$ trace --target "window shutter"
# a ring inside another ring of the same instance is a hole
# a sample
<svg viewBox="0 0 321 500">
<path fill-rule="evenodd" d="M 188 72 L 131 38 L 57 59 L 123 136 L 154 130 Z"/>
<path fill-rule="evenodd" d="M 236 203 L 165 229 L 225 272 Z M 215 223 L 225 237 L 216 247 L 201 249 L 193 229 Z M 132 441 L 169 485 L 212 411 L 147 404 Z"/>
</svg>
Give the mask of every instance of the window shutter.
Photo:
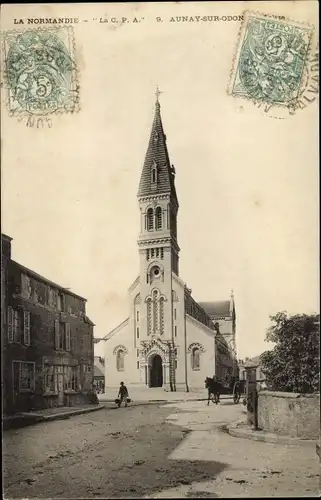
<svg viewBox="0 0 321 500">
<path fill-rule="evenodd" d="M 54 366 L 54 390 L 57 394 L 58 392 L 58 367 L 56 366 Z"/>
<path fill-rule="evenodd" d="M 82 388 L 81 381 L 80 364 L 79 366 L 78 364 L 77 369 L 77 386 L 79 387 L 75 388 L 79 390 L 77 391 L 81 391 Z"/>
<path fill-rule="evenodd" d="M 59 328 L 59 320 L 55 320 L 54 324 L 55 334 L 55 349 L 59 349 L 59 339 L 60 335 Z"/>
<path fill-rule="evenodd" d="M 8 335 L 8 343 L 13 343 L 13 308 L 9 306 L 8 309 L 8 316 L 7 320 L 8 324 L 8 331 L 7 329 Z"/>
<path fill-rule="evenodd" d="M 28 311 L 23 311 L 23 327 L 24 343 L 25 345 L 30 346 L 30 312 Z"/>
<path fill-rule="evenodd" d="M 36 367 L 34 362 L 32 365 L 32 372 L 31 387 L 32 391 L 35 391 L 36 374 Z M 30 342 L 30 338 L 29 336 L 29 340 Z"/>
<path fill-rule="evenodd" d="M 13 313 L 13 328 L 14 342 L 18 344 L 21 344 L 22 340 L 22 326 L 23 314 L 21 309 L 19 308 L 18 310 L 14 310 Z"/>
<path fill-rule="evenodd" d="M 65 323 L 65 328 L 66 346 L 66 350 L 69 351 L 71 350 L 71 346 L 70 329 L 70 325 L 69 323 Z"/>
</svg>

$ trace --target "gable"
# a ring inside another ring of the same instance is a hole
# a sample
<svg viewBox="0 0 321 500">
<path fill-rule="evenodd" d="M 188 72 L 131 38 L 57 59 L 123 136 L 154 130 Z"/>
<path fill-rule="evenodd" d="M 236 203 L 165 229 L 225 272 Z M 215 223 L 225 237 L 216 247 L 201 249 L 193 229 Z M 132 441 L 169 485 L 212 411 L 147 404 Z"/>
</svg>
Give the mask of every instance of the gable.
<svg viewBox="0 0 321 500">
<path fill-rule="evenodd" d="M 140 276 L 138 276 L 135 280 L 130 286 L 128 289 L 128 293 L 131 294 L 138 286 L 140 282 Z"/>
<path fill-rule="evenodd" d="M 168 345 L 164 343 L 160 340 L 157 338 L 152 338 L 152 340 L 150 341 L 141 341 L 141 348 L 144 354 L 145 355 L 154 350 L 162 352 L 163 354 L 167 354 L 169 350 L 169 349 Z"/>
<path fill-rule="evenodd" d="M 108 340 L 111 338 L 123 329 L 129 322 L 129 318 L 128 318 L 121 323 L 115 328 L 111 331 L 105 336 L 104 335 L 103 340 Z"/>
<path fill-rule="evenodd" d="M 200 322 L 199 321 L 188 314 L 186 314 L 186 318 L 188 322 L 192 323 L 196 326 L 202 331 L 208 335 L 215 338 L 216 332 L 208 327 L 204 324 Z"/>
</svg>

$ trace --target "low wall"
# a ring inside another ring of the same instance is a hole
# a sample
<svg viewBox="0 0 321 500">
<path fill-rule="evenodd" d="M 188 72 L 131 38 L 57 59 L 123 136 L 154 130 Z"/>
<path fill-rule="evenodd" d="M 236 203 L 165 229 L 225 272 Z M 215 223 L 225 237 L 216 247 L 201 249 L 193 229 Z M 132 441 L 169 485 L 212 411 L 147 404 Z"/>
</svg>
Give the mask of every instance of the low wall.
<svg viewBox="0 0 321 500">
<path fill-rule="evenodd" d="M 320 394 L 310 395 L 283 392 L 261 391 L 258 396 L 258 426 L 263 430 L 269 432 L 282 434 L 303 439 L 319 439 L 320 433 Z"/>
</svg>

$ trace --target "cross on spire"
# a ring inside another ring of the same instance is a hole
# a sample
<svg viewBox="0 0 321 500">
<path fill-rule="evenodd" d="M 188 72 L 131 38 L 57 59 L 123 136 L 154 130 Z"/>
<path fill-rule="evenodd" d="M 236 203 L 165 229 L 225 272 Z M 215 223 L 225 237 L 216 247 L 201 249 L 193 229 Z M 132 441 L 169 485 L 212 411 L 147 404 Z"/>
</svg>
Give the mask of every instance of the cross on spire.
<svg viewBox="0 0 321 500">
<path fill-rule="evenodd" d="M 161 93 L 162 93 L 164 92 L 160 91 L 158 86 L 157 84 L 156 93 L 155 91 L 156 99 L 157 104 L 159 101 L 159 97 Z"/>
</svg>

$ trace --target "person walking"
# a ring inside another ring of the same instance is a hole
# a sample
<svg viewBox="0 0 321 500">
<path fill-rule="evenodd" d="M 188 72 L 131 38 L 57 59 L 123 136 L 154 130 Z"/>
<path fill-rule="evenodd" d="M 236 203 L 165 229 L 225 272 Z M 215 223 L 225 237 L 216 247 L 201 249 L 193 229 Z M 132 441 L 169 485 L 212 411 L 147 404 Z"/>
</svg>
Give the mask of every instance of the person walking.
<svg viewBox="0 0 321 500">
<path fill-rule="evenodd" d="M 124 400 L 125 407 L 129 406 L 128 405 L 128 391 L 126 385 L 125 387 L 123 380 L 120 384 L 120 386 L 118 394 L 118 398 L 120 398 L 120 399 L 119 408 Z"/>
</svg>

